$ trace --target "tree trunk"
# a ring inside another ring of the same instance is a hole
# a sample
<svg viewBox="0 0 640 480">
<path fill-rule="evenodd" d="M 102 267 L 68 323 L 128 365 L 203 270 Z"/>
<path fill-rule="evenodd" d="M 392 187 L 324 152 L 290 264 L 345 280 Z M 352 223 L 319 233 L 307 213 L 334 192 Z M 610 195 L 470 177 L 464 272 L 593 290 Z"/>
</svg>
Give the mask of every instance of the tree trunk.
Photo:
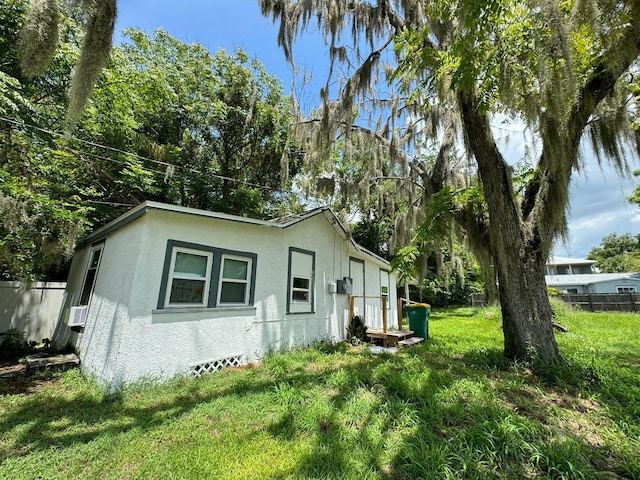
<svg viewBox="0 0 640 480">
<path fill-rule="evenodd" d="M 485 297 L 484 301 L 485 305 L 490 305 L 498 303 L 499 299 L 499 295 L 498 286 L 496 280 L 496 274 L 494 266 L 490 265 L 491 266 L 485 267 L 481 266 L 484 290 Z"/>
<path fill-rule="evenodd" d="M 489 216 L 489 235 L 498 279 L 503 325 L 505 355 L 512 359 L 538 360 L 544 363 L 557 362 L 561 357 L 552 329 L 552 314 L 546 290 L 544 271 L 547 254 L 544 249 L 539 226 L 533 221 L 523 223 L 512 185 L 510 170 L 498 149 L 491 132 L 488 116 L 480 112 L 473 95 L 460 93 L 459 100 L 466 139 L 475 155 L 487 203 Z"/>
<path fill-rule="evenodd" d="M 512 359 L 536 359 L 548 364 L 560 360 L 560 353 L 553 333 L 552 322 L 552 312 L 547 293 L 544 275 L 545 259 L 539 250 L 534 252 L 529 248 L 524 248 L 519 255 L 507 254 L 497 261 L 501 310 L 502 311 L 505 355 Z"/>
</svg>

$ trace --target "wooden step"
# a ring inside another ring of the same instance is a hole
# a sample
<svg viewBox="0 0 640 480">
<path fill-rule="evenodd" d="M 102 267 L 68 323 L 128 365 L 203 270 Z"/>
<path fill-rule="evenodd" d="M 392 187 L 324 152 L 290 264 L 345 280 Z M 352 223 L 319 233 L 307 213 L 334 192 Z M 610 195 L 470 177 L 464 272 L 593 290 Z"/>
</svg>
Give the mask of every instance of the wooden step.
<svg viewBox="0 0 640 480">
<path fill-rule="evenodd" d="M 414 337 L 416 336 L 412 337 L 411 337 L 398 341 L 398 345 L 401 346 L 411 346 L 419 344 L 424 342 L 424 338 L 420 337 Z"/>
<path fill-rule="evenodd" d="M 48 368 L 56 366 L 65 367 L 80 365 L 79 357 L 73 353 L 65 354 L 58 354 L 40 353 L 26 356 L 26 362 L 27 368 L 31 369 Z"/>
</svg>

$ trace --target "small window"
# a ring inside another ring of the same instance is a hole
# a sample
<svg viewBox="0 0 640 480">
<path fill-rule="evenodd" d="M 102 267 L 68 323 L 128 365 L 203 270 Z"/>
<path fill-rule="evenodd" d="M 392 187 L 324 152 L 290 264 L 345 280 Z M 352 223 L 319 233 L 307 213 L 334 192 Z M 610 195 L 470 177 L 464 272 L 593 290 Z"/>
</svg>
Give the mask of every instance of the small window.
<svg viewBox="0 0 640 480">
<path fill-rule="evenodd" d="M 578 294 L 578 289 L 576 288 L 567 288 L 566 291 L 567 294 Z"/>
<path fill-rule="evenodd" d="M 85 275 L 82 291 L 80 298 L 79 306 L 89 305 L 94 288 L 97 274 L 100 263 L 101 255 L 103 244 L 101 244 L 91 247 L 89 261 Z"/>
<path fill-rule="evenodd" d="M 209 283 L 212 261 L 212 253 L 180 248 L 174 248 L 170 268 L 170 277 L 168 282 L 166 299 L 167 298 L 166 306 L 205 306 L 208 298 Z"/>
<path fill-rule="evenodd" d="M 636 292 L 636 288 L 634 286 L 630 286 L 628 287 L 616 287 L 618 293 L 634 293 Z"/>
<path fill-rule="evenodd" d="M 249 296 L 249 280 L 251 276 L 251 260 L 238 257 L 223 255 L 218 297 L 218 304 L 223 305 L 247 305 Z"/>
<path fill-rule="evenodd" d="M 298 277 L 294 276 L 292 279 L 291 302 L 303 302 L 307 303 L 310 302 L 310 278 Z"/>
</svg>

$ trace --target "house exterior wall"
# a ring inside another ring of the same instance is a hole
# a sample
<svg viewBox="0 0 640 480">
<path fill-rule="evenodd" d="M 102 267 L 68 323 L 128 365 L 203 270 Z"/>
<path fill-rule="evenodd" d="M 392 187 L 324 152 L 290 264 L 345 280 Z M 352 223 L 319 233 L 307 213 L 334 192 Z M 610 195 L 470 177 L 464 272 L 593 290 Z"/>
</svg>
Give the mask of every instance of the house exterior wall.
<svg viewBox="0 0 640 480">
<path fill-rule="evenodd" d="M 604 281 L 580 285 L 574 283 L 570 284 L 555 283 L 550 285 L 550 286 L 566 293 L 575 293 L 579 294 L 596 293 L 618 293 L 618 287 L 635 287 L 636 292 L 640 292 L 640 281 L 631 279 L 617 279 L 615 280 Z"/>
<path fill-rule="evenodd" d="M 85 326 L 81 331 L 71 333 L 69 338 L 74 339 L 84 370 L 102 382 L 118 381 L 119 367 L 126 359 L 129 353 L 121 348 L 130 332 L 131 315 L 129 310 L 135 289 L 136 274 L 145 260 L 143 253 L 147 249 L 148 237 L 146 225 L 139 220 L 115 232 L 104 240 L 100 262 L 90 303 Z M 77 306 L 84 281 L 91 245 L 87 245 L 76 257 L 72 266 L 68 292 L 67 317 L 69 306 Z"/>
<path fill-rule="evenodd" d="M 635 287 L 636 292 L 640 292 L 640 281 L 635 280 L 631 279 L 617 279 L 619 280 L 606 281 L 608 282 L 595 283 L 588 286 L 588 293 L 618 293 L 617 287 Z"/>
<path fill-rule="evenodd" d="M 559 283 L 554 283 L 547 286 L 558 290 L 564 293 L 573 293 L 578 294 L 585 293 L 589 293 L 587 285 L 566 284 L 566 285 Z"/>
<path fill-rule="evenodd" d="M 243 363 L 259 360 L 266 352 L 311 344 L 315 340 L 336 340 L 345 338 L 348 321 L 348 296 L 329 293 L 329 284 L 349 274 L 349 255 L 363 257 L 320 214 L 286 228 L 263 226 L 152 209 L 139 219 L 110 234 L 106 240 L 84 331 L 79 335 L 76 343 L 84 369 L 100 381 L 115 386 L 145 377 L 165 379 L 179 373 L 185 373 L 196 366 L 231 357 L 241 357 Z M 253 307 L 234 307 L 165 309 L 158 306 L 168 240 L 256 254 L 255 269 L 255 301 Z M 314 312 L 310 313 L 287 313 L 289 247 L 315 252 Z M 72 294 L 77 301 L 88 259 L 86 247 L 72 266 L 74 280 Z M 365 258 L 367 290 L 380 294 L 380 265 Z M 381 313 L 375 313 L 371 304 L 371 322 L 381 322 Z M 391 275 L 390 294 L 395 295 L 395 278 Z M 388 316 L 395 315 L 395 296 Z"/>
</svg>

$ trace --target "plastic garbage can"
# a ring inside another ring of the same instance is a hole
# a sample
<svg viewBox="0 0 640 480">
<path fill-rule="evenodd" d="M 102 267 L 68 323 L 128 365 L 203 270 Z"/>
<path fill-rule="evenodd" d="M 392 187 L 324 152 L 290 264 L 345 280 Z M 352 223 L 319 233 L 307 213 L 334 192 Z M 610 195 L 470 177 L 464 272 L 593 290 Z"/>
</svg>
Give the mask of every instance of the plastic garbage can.
<svg viewBox="0 0 640 480">
<path fill-rule="evenodd" d="M 416 336 L 424 338 L 426 341 L 429 337 L 428 322 L 431 309 L 431 305 L 427 304 L 415 303 L 417 304 L 411 304 L 406 306 L 405 309 L 407 313 L 409 321 L 409 329 L 415 332 Z"/>
</svg>

